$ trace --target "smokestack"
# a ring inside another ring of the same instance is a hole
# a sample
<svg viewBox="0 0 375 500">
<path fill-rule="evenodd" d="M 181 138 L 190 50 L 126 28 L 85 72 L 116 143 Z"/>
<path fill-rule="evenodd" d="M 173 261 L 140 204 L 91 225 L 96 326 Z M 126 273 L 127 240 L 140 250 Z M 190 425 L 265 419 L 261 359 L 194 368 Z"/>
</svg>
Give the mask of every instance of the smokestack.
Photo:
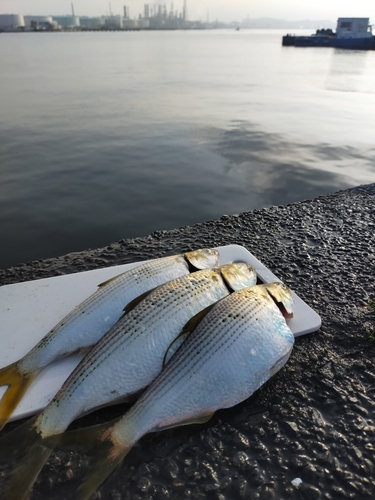
<svg viewBox="0 0 375 500">
<path fill-rule="evenodd" d="M 72 10 L 72 16 L 75 17 L 74 10 L 74 6 L 72 2 L 71 6 Z"/>
</svg>

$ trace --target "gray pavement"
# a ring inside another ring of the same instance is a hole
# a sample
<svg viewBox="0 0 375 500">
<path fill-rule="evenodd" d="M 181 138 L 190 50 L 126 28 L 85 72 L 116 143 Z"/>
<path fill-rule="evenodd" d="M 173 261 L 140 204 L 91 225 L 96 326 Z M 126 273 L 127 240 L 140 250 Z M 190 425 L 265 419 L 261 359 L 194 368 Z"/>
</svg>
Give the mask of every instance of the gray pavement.
<svg viewBox="0 0 375 500">
<path fill-rule="evenodd" d="M 297 339 L 291 358 L 285 367 L 249 399 L 232 409 L 219 411 L 207 424 L 173 429 L 144 437 L 127 456 L 122 465 L 101 488 L 97 497 L 106 500 L 186 499 L 215 500 L 259 499 L 264 500 L 371 499 L 375 496 L 375 183 L 291 205 L 252 211 L 169 231 L 158 231 L 146 237 L 118 241 L 104 248 L 73 253 L 53 259 L 31 262 L 0 271 L 0 285 L 159 257 L 197 248 L 236 244 L 243 245 L 304 299 L 323 318 L 320 331 Z M 88 459 L 82 453 L 59 450 L 44 468 L 30 498 L 35 499 L 67 499 L 79 483 L 88 465 Z M 73 427 L 96 423 L 119 415 L 127 406 L 103 409 L 80 420 Z M 7 467 L 0 465 L 0 482 L 6 477 Z M 20 424 L 15 422 L 7 425 L 0 436 Z M 294 481 L 297 477 L 303 481 L 297 486 Z"/>
</svg>

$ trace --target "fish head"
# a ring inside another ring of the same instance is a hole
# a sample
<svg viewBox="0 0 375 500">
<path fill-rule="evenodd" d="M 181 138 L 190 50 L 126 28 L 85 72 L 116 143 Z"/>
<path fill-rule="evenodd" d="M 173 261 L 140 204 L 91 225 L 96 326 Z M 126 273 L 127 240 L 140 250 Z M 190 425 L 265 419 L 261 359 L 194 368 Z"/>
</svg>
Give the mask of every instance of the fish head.
<svg viewBox="0 0 375 500">
<path fill-rule="evenodd" d="M 279 307 L 285 318 L 293 318 L 293 308 L 294 306 L 290 288 L 281 282 L 271 282 L 264 285 L 267 291 Z"/>
<path fill-rule="evenodd" d="M 251 265 L 244 263 L 232 263 L 220 267 L 220 272 L 227 285 L 234 291 L 242 289 L 251 286 L 255 285 L 257 281 L 257 275 L 255 269 Z"/>
<path fill-rule="evenodd" d="M 185 252 L 184 256 L 192 266 L 199 270 L 213 268 L 217 266 L 219 262 L 219 258 L 220 256 L 219 252 L 215 249 L 201 249 L 190 252 Z"/>
</svg>

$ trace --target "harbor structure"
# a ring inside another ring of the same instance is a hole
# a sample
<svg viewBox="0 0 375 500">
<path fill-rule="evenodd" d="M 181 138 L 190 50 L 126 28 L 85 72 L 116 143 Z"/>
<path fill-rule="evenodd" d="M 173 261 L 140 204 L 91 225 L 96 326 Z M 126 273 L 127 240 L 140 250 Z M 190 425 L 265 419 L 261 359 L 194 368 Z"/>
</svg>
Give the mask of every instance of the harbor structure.
<svg viewBox="0 0 375 500">
<path fill-rule="evenodd" d="M 19 14 L 0 14 L 0 31 L 6 31 L 23 30 L 25 27 L 25 23 L 24 16 Z"/>
<path fill-rule="evenodd" d="M 105 27 L 109 29 L 116 30 L 122 29 L 123 27 L 123 17 L 119 15 L 115 15 L 111 14 L 110 16 L 105 18 Z"/>
<path fill-rule="evenodd" d="M 144 23 L 147 22 L 149 29 L 187 29 L 193 27 L 193 23 L 189 23 L 187 20 L 187 0 L 184 0 L 181 13 L 174 9 L 174 5 L 172 2 L 169 9 L 165 3 L 164 5 L 158 4 L 144 4 L 144 15 L 139 17 L 139 21 L 142 21 L 141 25 L 144 26 Z"/>
<path fill-rule="evenodd" d="M 28 16 L 24 16 L 25 30 L 31 30 L 35 31 L 46 30 L 54 30 L 58 29 L 58 23 L 53 20 L 52 16 L 32 16 L 26 15 Z"/>
<path fill-rule="evenodd" d="M 339 18 L 337 22 L 336 32 L 330 29 L 318 29 L 315 34 L 308 36 L 298 36 L 289 34 L 283 37 L 282 42 L 282 46 L 309 47 L 329 47 L 356 50 L 375 50 L 375 37 L 372 33 L 372 27 L 369 22 L 369 18 Z"/>
<path fill-rule="evenodd" d="M 96 30 L 103 29 L 105 26 L 105 18 L 104 16 L 96 17 L 80 16 L 80 28 L 84 30 Z"/>
<path fill-rule="evenodd" d="M 130 17 L 130 11 L 128 5 L 122 5 L 118 13 L 113 12 L 111 3 L 109 3 L 106 15 L 92 17 L 86 16 L 77 16 L 72 2 L 71 5 L 71 15 L 51 16 L 24 16 L 13 14 L 0 16 L 0 31 L 36 31 L 40 32 L 49 31 L 96 31 L 143 30 L 211 29 L 228 28 L 232 29 L 270 27 L 283 27 L 288 22 L 271 19 L 267 20 L 263 19 L 253 20 L 247 19 L 240 23 L 233 21 L 229 23 L 224 23 L 217 20 L 210 22 L 208 12 L 206 21 L 190 20 L 187 0 L 176 0 L 169 3 L 144 3 L 142 13 L 137 17 Z M 318 26 L 329 26 L 333 28 L 333 24 L 327 21 L 310 23 L 305 21 L 302 22 L 293 22 L 291 26 L 316 28 Z M 21 21 L 24 17 L 32 19 L 26 23 Z M 175 8 L 178 1 L 180 8 Z"/>
<path fill-rule="evenodd" d="M 58 26 L 64 29 L 68 29 L 79 28 L 80 26 L 80 19 L 78 16 L 72 15 L 68 15 L 64 16 L 53 16 L 53 20 L 57 22 Z"/>
</svg>

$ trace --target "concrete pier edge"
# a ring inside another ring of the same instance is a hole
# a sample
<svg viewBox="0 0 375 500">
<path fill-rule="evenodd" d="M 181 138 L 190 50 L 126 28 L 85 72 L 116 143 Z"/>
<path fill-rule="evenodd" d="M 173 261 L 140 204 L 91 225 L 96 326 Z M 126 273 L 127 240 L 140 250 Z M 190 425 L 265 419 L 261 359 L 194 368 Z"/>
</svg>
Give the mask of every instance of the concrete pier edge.
<svg viewBox="0 0 375 500">
<path fill-rule="evenodd" d="M 100 499 L 174 499 L 191 498 L 223 500 L 250 499 L 375 499 L 375 183 L 288 205 L 251 211 L 172 230 L 157 231 L 145 237 L 117 241 L 103 248 L 72 253 L 52 259 L 31 262 L 0 270 L 0 285 L 25 281 L 159 257 L 197 248 L 236 244 L 243 245 L 304 299 L 322 317 L 322 327 L 318 332 L 298 338 L 288 364 L 252 397 L 234 408 L 220 411 L 205 425 L 173 429 L 144 437 L 100 490 Z M 79 484 L 87 464 L 78 453 L 59 449 L 42 471 L 31 498 L 62 499 Z M 123 407 L 106 409 L 81 419 L 75 426 L 90 424 L 111 418 L 124 411 Z M 7 464 L 0 464 L 0 486 L 7 474 Z M 15 422 L 6 426 L 0 437 L 20 424 Z M 300 477 L 301 483 L 291 482 Z"/>
</svg>

